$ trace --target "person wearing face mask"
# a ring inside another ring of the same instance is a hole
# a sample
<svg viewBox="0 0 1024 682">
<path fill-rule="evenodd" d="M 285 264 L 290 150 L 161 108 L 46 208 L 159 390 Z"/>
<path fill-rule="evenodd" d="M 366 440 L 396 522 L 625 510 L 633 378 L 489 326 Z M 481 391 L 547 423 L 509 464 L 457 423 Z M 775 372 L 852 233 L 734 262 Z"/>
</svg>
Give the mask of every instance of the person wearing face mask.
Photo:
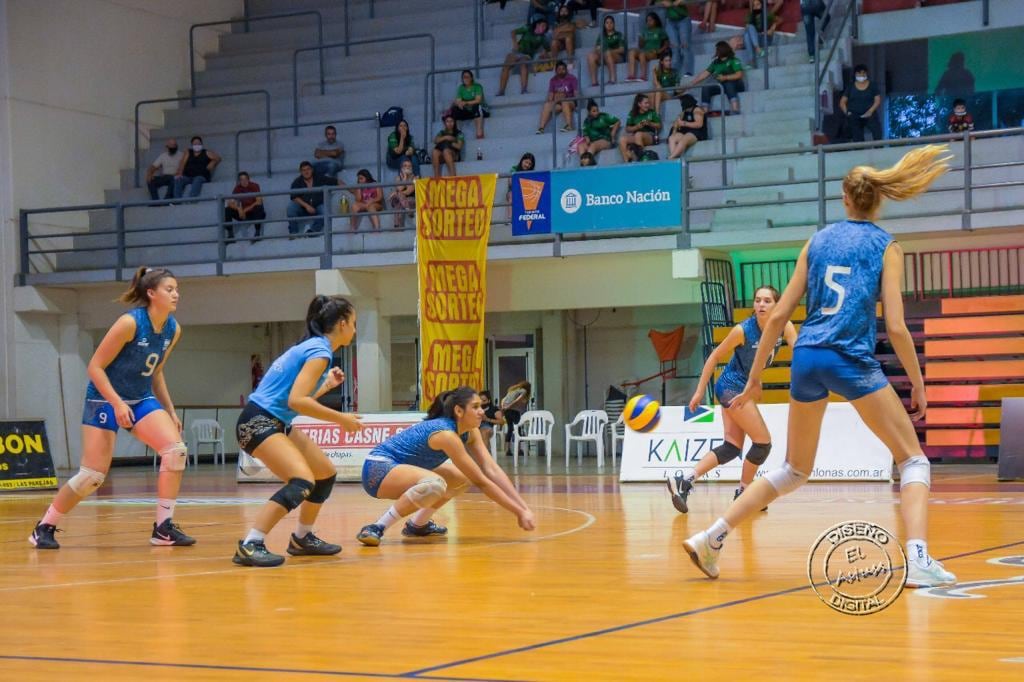
<svg viewBox="0 0 1024 682">
<path fill-rule="evenodd" d="M 165 142 L 165 150 L 153 162 L 146 172 L 146 183 L 152 201 L 159 201 L 158 188 L 167 187 L 165 199 L 170 199 L 174 197 L 174 179 L 183 155 L 179 150 L 175 139 L 171 138 Z"/>
<path fill-rule="evenodd" d="M 199 196 L 203 184 L 210 181 L 213 171 L 222 159 L 218 154 L 205 148 L 201 137 L 195 135 L 191 140 L 191 147 L 182 157 L 174 181 L 174 198 L 186 198 Z M 188 186 L 188 195 L 184 194 Z"/>
<path fill-rule="evenodd" d="M 855 81 L 846 90 L 840 100 L 839 106 L 846 118 L 851 136 L 854 142 L 865 142 L 864 129 L 870 130 L 873 140 L 878 140 L 882 139 L 881 125 L 876 113 L 881 104 L 881 97 L 878 89 L 869 78 L 866 65 L 860 64 L 854 68 Z"/>
<path fill-rule="evenodd" d="M 953 111 L 948 120 L 948 131 L 951 133 L 960 133 L 972 131 L 976 128 L 972 117 L 967 111 L 965 99 L 955 99 L 953 106 Z"/>
</svg>

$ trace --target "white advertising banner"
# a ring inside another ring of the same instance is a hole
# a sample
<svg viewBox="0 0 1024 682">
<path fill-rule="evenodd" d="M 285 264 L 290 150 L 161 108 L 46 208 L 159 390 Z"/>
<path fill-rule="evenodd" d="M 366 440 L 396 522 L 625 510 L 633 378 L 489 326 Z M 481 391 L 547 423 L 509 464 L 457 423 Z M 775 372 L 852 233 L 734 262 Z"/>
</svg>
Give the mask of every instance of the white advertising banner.
<svg viewBox="0 0 1024 682">
<path fill-rule="evenodd" d="M 721 406 L 699 408 L 695 413 L 684 407 L 662 406 L 659 425 L 651 432 L 641 433 L 626 429 L 621 463 L 620 482 L 648 482 L 661 481 L 679 471 L 689 473 L 710 450 L 724 442 Z M 890 452 L 866 426 L 849 403 L 829 403 L 825 412 L 817 454 L 810 480 L 849 481 L 890 481 L 892 476 L 892 460 Z M 766 462 L 760 467 L 758 475 L 781 466 L 785 460 L 789 406 L 784 404 L 758 405 L 772 438 L 772 450 Z M 707 480 L 736 481 L 740 479 L 742 460 L 738 458 L 715 469 L 705 476 Z M 748 438 L 743 447 L 744 452 L 750 447 Z"/>
<path fill-rule="evenodd" d="M 362 468 L 365 458 L 374 447 L 401 431 L 423 420 L 426 415 L 421 412 L 361 414 L 363 429 L 354 433 L 347 433 L 337 424 L 300 416 L 294 420 L 293 427 L 301 430 L 318 444 L 335 465 L 339 481 L 360 482 Z M 238 459 L 237 482 L 275 482 L 279 479 L 257 459 L 241 450 Z"/>
</svg>

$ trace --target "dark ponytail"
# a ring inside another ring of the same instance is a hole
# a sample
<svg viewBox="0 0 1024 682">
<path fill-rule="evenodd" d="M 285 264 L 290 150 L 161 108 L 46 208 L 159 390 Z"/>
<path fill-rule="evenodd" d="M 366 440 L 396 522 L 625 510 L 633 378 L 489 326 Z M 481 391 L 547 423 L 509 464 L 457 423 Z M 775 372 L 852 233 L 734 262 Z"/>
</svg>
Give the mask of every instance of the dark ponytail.
<svg viewBox="0 0 1024 682">
<path fill-rule="evenodd" d="M 444 416 L 455 420 L 455 407 L 461 407 L 465 409 L 477 393 L 476 389 L 466 386 L 461 386 L 453 390 L 442 393 L 436 397 L 428 410 L 426 419 L 435 419 Z"/>
<path fill-rule="evenodd" d="M 148 306 L 149 302 L 148 291 L 157 288 L 162 280 L 174 277 L 173 273 L 165 268 L 150 268 L 142 265 L 135 273 L 128 289 L 123 292 L 116 300 L 120 302 L 137 306 Z"/>
<path fill-rule="evenodd" d="M 340 296 L 317 295 L 311 302 L 307 310 L 305 335 L 303 340 L 318 336 L 324 336 L 337 325 L 339 321 L 350 318 L 355 310 L 351 302 Z"/>
</svg>

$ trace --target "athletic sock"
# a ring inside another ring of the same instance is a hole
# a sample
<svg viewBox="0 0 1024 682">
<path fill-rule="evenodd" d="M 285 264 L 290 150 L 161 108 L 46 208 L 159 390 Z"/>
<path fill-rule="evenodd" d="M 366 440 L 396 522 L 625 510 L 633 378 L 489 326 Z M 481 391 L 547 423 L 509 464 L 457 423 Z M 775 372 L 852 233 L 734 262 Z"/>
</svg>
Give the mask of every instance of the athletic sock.
<svg viewBox="0 0 1024 682">
<path fill-rule="evenodd" d="M 312 524 L 307 525 L 300 522 L 297 525 L 297 527 L 295 535 L 299 538 L 304 538 L 307 534 L 312 533 L 314 529 L 314 525 Z"/>
<path fill-rule="evenodd" d="M 707 530 L 709 544 L 711 548 L 717 550 L 722 548 L 726 536 L 731 530 L 731 528 L 724 518 L 719 517 Z"/>
<path fill-rule="evenodd" d="M 909 560 L 914 561 L 919 567 L 923 568 L 927 567 L 930 562 L 930 558 L 928 554 L 927 542 L 919 539 L 908 539 L 906 545 L 907 553 Z"/>
<path fill-rule="evenodd" d="M 165 521 L 172 518 L 176 502 L 174 499 L 157 498 L 156 515 L 156 522 L 158 526 L 162 524 Z"/>
<path fill-rule="evenodd" d="M 252 528 L 248 533 L 245 538 L 243 542 L 245 543 L 256 542 L 261 542 L 265 540 L 265 533 L 254 528 Z"/>
<path fill-rule="evenodd" d="M 410 520 L 415 526 L 425 526 L 431 519 L 436 510 L 432 508 L 428 507 L 417 510 Z"/>
<path fill-rule="evenodd" d="M 403 518 L 396 511 L 394 506 L 392 506 L 377 520 L 376 525 L 382 526 L 387 529 Z"/>
<path fill-rule="evenodd" d="M 64 516 L 65 514 L 56 510 L 54 506 L 51 504 L 45 514 L 40 523 L 57 526 Z"/>
</svg>

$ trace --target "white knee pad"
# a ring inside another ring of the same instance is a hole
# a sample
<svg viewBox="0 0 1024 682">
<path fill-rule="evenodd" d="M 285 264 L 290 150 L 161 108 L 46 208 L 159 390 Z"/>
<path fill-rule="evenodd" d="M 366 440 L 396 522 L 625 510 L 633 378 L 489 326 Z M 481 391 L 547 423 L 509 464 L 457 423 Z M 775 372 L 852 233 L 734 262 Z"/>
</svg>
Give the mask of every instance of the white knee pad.
<svg viewBox="0 0 1024 682">
<path fill-rule="evenodd" d="M 447 489 L 446 481 L 443 478 L 435 476 L 430 476 L 422 479 L 407 491 L 410 499 L 417 507 L 422 508 L 429 507 L 442 499 Z"/>
<path fill-rule="evenodd" d="M 159 452 L 161 459 L 160 471 L 183 471 L 187 463 L 187 448 L 184 442 L 177 442 L 166 447 Z"/>
<path fill-rule="evenodd" d="M 923 455 L 917 455 L 909 458 L 899 465 L 900 475 L 900 486 L 901 490 L 907 485 L 913 483 L 921 483 L 930 488 L 930 463 L 927 457 Z"/>
<path fill-rule="evenodd" d="M 77 495 L 81 497 L 85 497 L 93 493 L 101 486 L 105 479 L 105 474 L 96 471 L 83 466 L 67 483 Z"/>
<path fill-rule="evenodd" d="M 809 475 L 793 469 L 787 461 L 781 468 L 773 470 L 765 474 L 764 478 L 772 485 L 780 496 L 785 495 L 797 489 L 807 481 Z"/>
</svg>

